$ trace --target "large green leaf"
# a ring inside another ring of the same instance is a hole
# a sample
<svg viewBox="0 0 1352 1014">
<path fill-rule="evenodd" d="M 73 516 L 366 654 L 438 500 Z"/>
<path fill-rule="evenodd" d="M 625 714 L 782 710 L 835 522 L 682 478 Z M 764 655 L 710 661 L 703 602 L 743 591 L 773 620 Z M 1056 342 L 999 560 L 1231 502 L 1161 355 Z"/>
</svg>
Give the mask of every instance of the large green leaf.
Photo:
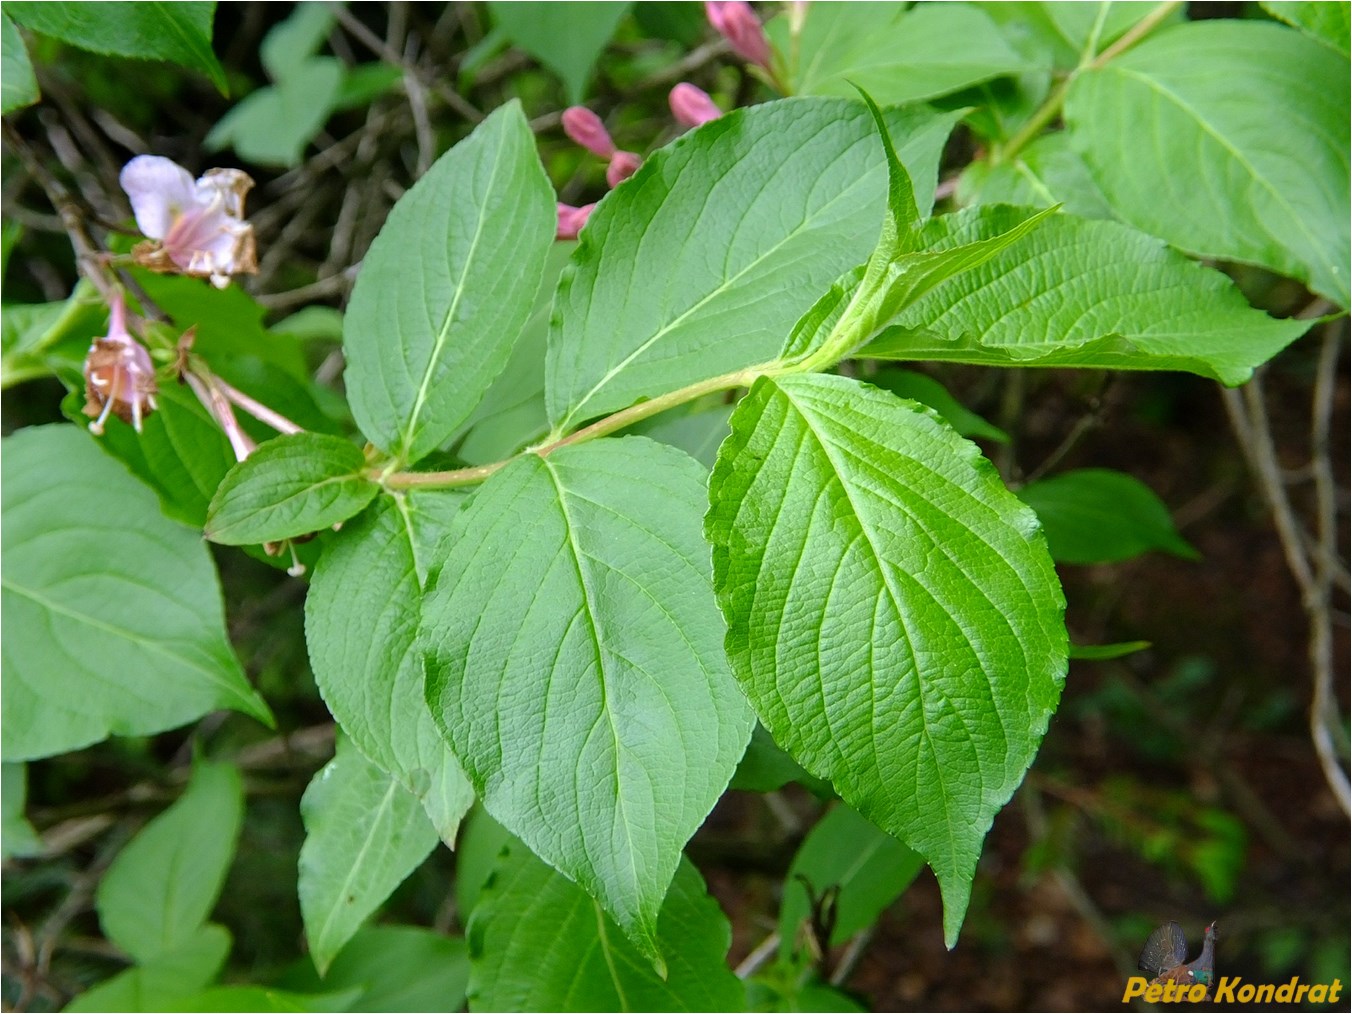
<svg viewBox="0 0 1352 1014">
<path fill-rule="evenodd" d="M 859 352 L 862 357 L 908 360 L 942 360 L 990 365 L 1070 366 L 1156 370 L 1188 370 L 1232 385 L 1244 382 L 1257 367 L 1309 329 L 1309 321 L 1275 320 L 1250 306 L 1228 278 L 1173 251 L 1154 238 L 1115 223 L 1054 215 L 1018 245 L 943 285 L 900 314 L 896 324 Z M 984 236 L 1005 233 L 1028 209 L 983 206 L 932 220 L 925 228 L 925 243 L 936 246 L 962 245 Z"/>
<path fill-rule="evenodd" d="M 557 292 L 547 371 L 547 402 L 550 421 L 561 432 L 586 419 L 715 375 L 767 361 L 779 352 L 791 327 L 840 274 L 863 262 L 877 243 L 886 179 L 883 153 L 868 109 L 862 103 L 823 99 L 800 99 L 769 103 L 733 112 L 694 131 L 648 158 L 638 173 L 602 201 L 591 218 Z M 893 136 L 906 139 L 899 152 L 916 184 L 916 202 L 922 215 L 931 207 L 938 157 L 956 116 L 913 109 L 889 112 L 886 122 Z"/>
<path fill-rule="evenodd" d="M 150 960 L 123 971 L 75 997 L 63 1010 L 69 1014 L 97 1014 L 110 1011 L 160 1011 L 179 1010 L 178 1000 L 205 987 L 216 977 L 224 963 L 232 943 L 231 935 L 223 926 L 207 924 L 186 933 L 182 939 Z"/>
<path fill-rule="evenodd" d="M 8 0 L 3 12 L 25 27 L 93 52 L 140 59 L 165 60 L 204 72 L 224 95 L 227 90 L 225 73 L 211 49 L 212 25 L 216 4 L 212 2 L 147 2 L 57 3 Z"/>
<path fill-rule="evenodd" d="M 516 101 L 499 109 L 445 155 L 399 200 L 365 258 L 344 321 L 345 380 L 354 415 L 368 439 L 408 463 L 441 445 L 468 418 L 506 362 L 532 307 L 556 224 L 556 197 L 536 154 L 535 139 Z"/>
<path fill-rule="evenodd" d="M 843 943 L 852 935 L 872 925 L 886 908 L 910 885 L 924 864 L 923 858 L 843 804 L 837 806 L 815 825 L 796 853 L 785 878 L 779 918 L 780 952 L 787 957 L 794 951 L 800 927 L 811 914 L 814 901 L 829 904 L 832 914 L 829 939 L 818 942 L 822 949 Z"/>
<path fill-rule="evenodd" d="M 1034 514 L 1005 489 L 989 462 L 926 408 L 842 377 L 804 375 L 758 381 L 736 412 L 711 480 L 706 534 L 714 546 L 715 585 L 729 626 L 727 650 L 737 676 L 773 737 L 812 773 L 829 778 L 845 800 L 871 821 L 923 854 L 938 877 L 944 897 L 946 940 L 955 943 L 985 831 L 1023 777 L 1056 705 L 1067 663 L 1062 594 Z"/>
<path fill-rule="evenodd" d="M 374 498 L 380 487 L 361 474 L 366 460 L 361 449 L 349 441 L 324 434 L 299 433 L 282 436 L 263 444 L 225 476 L 210 505 L 205 527 L 206 537 L 221 544 L 239 545 L 288 539 L 319 531 L 353 516 Z"/>
<path fill-rule="evenodd" d="M 461 491 L 444 491 L 384 496 L 331 540 L 315 567 L 306 603 L 306 641 L 317 685 L 330 711 L 360 750 L 421 800 L 439 834 L 448 844 L 454 841 L 459 822 L 475 797 L 456 759 L 438 731 L 425 702 L 421 659 L 413 650 L 418 628 L 419 602 L 432 551 L 465 499 Z"/>
<path fill-rule="evenodd" d="M 0 14 L 0 113 L 7 114 L 39 101 L 39 90 L 27 50 L 20 33 L 7 15 Z"/>
<path fill-rule="evenodd" d="M 99 884 L 96 899 L 101 925 L 107 938 L 144 964 L 173 949 L 205 923 L 217 899 L 234 854 L 243 815 L 243 785 L 239 773 L 232 765 L 198 761 L 183 796 L 140 831 L 116 858 Z"/>
<path fill-rule="evenodd" d="M 767 25 L 767 31 L 780 53 L 797 55 L 789 69 L 791 92 L 800 95 L 853 96 L 861 88 L 881 104 L 903 104 L 943 95 L 992 78 L 1028 69 L 1029 63 L 1011 48 L 989 17 L 981 11 L 961 3 L 919 4 L 908 11 L 901 3 L 842 2 L 817 4 L 808 7 L 799 39 L 792 43 L 789 38 L 789 14 L 780 15 Z"/>
<path fill-rule="evenodd" d="M 210 556 L 198 533 L 162 516 L 154 496 L 77 427 L 60 425 L 25 429 L 5 439 L 3 455 L 3 613 L 7 631 L 3 644 L 3 739 L 5 760 L 31 759 L 70 751 L 113 735 L 144 735 L 185 724 L 216 708 L 230 707 L 271 723 L 268 707 L 249 685 L 226 639 L 218 581 Z"/>
<path fill-rule="evenodd" d="M 307 831 L 299 862 L 299 892 L 303 921 L 312 959 L 321 975 L 364 921 L 427 856 L 437 843 L 437 834 L 417 798 L 399 785 L 391 776 L 368 760 L 346 737 L 339 737 L 336 757 L 315 775 L 301 800 L 301 814 Z"/>
<path fill-rule="evenodd" d="M 490 814 L 599 901 L 644 953 L 658 960 L 657 914 L 683 847 L 726 787 L 751 733 L 752 715 L 727 668 L 721 645 L 724 629 L 709 586 L 709 551 L 698 531 L 706 473 L 687 455 L 639 436 L 567 446 L 545 458 L 528 454 L 492 477 L 461 512 L 437 554 L 444 559 L 423 606 L 428 703 Z"/>
<path fill-rule="evenodd" d="M 583 100 L 594 65 L 632 5 L 626 2 L 583 2 L 579 0 L 565 4 L 516 0 L 516 2 L 489 2 L 488 7 L 495 24 L 513 44 L 530 54 L 559 76 L 564 83 L 569 103 L 576 104 Z"/>
<path fill-rule="evenodd" d="M 1199 559 L 1198 551 L 1177 533 L 1166 505 L 1143 483 L 1129 475 L 1110 469 L 1084 469 L 1067 472 L 1023 486 L 1016 495 L 1036 511 L 1045 531 L 1050 552 L 1056 561 L 1080 564 L 1121 561 L 1156 549 L 1189 559 Z"/>
<path fill-rule="evenodd" d="M 1349 65 L 1346 56 L 1296 31 L 1276 24 L 1217 20 L 1191 23 L 1163 31 L 1108 64 L 1078 76 L 1067 97 L 1064 115 L 1077 143 L 1118 216 L 1192 254 L 1259 264 L 1307 283 L 1314 291 L 1348 307 L 1352 216 L 1349 204 Z"/>
<path fill-rule="evenodd" d="M 502 861 L 473 914 L 469 934 L 471 953 L 470 1008 L 477 1011 L 734 1011 L 744 1009 L 741 984 L 725 963 L 731 936 L 730 926 L 690 862 L 680 862 L 656 926 L 658 947 L 669 957 L 665 977 L 659 977 L 649 962 L 584 891 L 517 845 Z"/>
</svg>

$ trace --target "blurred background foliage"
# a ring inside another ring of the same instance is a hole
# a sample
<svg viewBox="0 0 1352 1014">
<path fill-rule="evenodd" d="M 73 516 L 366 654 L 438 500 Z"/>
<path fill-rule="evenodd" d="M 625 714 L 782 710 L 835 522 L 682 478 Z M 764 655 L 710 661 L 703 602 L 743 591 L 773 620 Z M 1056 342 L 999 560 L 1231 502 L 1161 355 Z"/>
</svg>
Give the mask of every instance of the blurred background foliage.
<svg viewBox="0 0 1352 1014">
<path fill-rule="evenodd" d="M 1012 485 L 1075 469 L 1121 469 L 1168 504 L 1178 535 L 1112 563 L 1062 564 L 1073 641 L 1086 645 L 1149 642 L 1123 658 L 1073 661 L 1063 703 L 1026 785 L 995 821 L 959 947 L 943 951 L 938 889 L 927 871 L 871 927 L 834 946 L 837 983 L 872 1009 L 1100 1009 L 1116 1000 L 1146 936 L 1157 924 L 1176 919 L 1196 942 L 1204 924 L 1219 920 L 1218 972 L 1262 980 L 1349 981 L 1349 824 L 1327 789 L 1306 733 L 1310 692 L 1306 615 L 1216 386 L 1195 376 L 1056 371 L 989 371 L 939 365 L 864 374 L 893 390 L 943 392 Z M 131 220 L 116 175 L 133 153 L 166 154 L 196 173 L 218 164 L 242 166 L 259 182 L 248 202 L 259 239 L 260 273 L 245 284 L 253 299 L 177 279 L 137 276 L 157 303 L 200 322 L 198 350 L 218 349 L 221 374 L 312 428 L 342 432 L 350 421 L 338 396 L 340 312 L 363 254 L 393 203 L 432 161 L 507 98 L 522 99 L 561 202 L 583 206 L 605 193 L 604 164 L 562 136 L 559 113 L 580 99 L 602 115 L 619 148 L 645 153 L 676 137 L 666 93 L 682 79 L 703 87 L 724 110 L 772 97 L 709 29 L 699 4 L 252 4 L 220 4 L 214 43 L 230 92 L 224 97 L 207 77 L 175 66 L 96 55 L 38 34 L 27 37 L 44 101 L 6 119 L 96 222 L 113 227 Z M 133 833 L 183 791 L 195 747 L 240 765 L 248 798 L 239 847 L 214 917 L 235 939 L 224 981 L 318 988 L 305 958 L 296 889 L 300 792 L 333 750 L 333 728 L 309 674 L 300 612 L 305 588 L 267 560 L 212 546 L 224 584 L 231 638 L 250 677 L 278 715 L 280 736 L 239 715 L 218 713 L 193 728 L 142 740 L 121 738 L 27 766 L 26 825 L 20 823 L 23 782 L 6 769 L 3 999 L 7 1009 L 51 1010 L 127 964 L 101 933 L 92 904 L 100 876 Z M 745 961 L 774 932 L 790 862 L 828 804 L 766 757 L 751 760 L 688 850 L 734 924 L 733 963 Z M 6 359 L 35 326 L 50 327 L 76 280 L 71 243 L 34 177 L 15 157 L 7 134 L 3 165 Z M 1264 370 L 1270 430 L 1298 512 L 1308 518 L 1308 408 L 1322 350 L 1306 339 Z M 4 393 L 3 430 L 62 419 L 62 403 L 103 316 L 79 307 L 60 321 L 60 339 Z M 438 848 L 384 907 L 381 922 L 458 930 L 453 853 Z M 1232 271 L 1254 304 L 1285 315 L 1309 299 L 1298 286 L 1255 269 Z M 1347 426 L 1334 426 L 1326 458 L 1337 471 L 1340 554 L 1347 556 Z M 1334 606 L 1335 682 L 1347 713 L 1347 585 Z M 952 181 L 981 143 L 963 126 L 951 139 L 940 178 Z M 710 414 L 671 441 L 707 451 L 722 437 Z M 1262 17 L 1255 4 L 1191 4 L 1189 17 Z M 1348 418 L 1346 359 L 1333 389 L 1335 419 Z M 182 520 L 196 519 L 205 501 L 168 504 Z M 680 417 L 652 425 L 686 430 Z"/>
</svg>

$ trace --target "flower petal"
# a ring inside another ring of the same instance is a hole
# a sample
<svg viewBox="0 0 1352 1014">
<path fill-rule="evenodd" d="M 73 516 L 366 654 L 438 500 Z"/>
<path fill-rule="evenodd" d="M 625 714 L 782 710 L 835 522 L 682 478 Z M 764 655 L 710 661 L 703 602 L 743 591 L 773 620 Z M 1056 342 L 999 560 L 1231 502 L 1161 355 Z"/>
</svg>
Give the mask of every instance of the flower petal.
<svg viewBox="0 0 1352 1014">
<path fill-rule="evenodd" d="M 159 156 L 140 155 L 134 158 L 121 170 L 120 183 L 130 200 L 138 227 L 145 236 L 154 239 L 163 239 L 168 233 L 176 217 L 199 203 L 196 186 L 189 172 L 169 159 Z"/>
</svg>

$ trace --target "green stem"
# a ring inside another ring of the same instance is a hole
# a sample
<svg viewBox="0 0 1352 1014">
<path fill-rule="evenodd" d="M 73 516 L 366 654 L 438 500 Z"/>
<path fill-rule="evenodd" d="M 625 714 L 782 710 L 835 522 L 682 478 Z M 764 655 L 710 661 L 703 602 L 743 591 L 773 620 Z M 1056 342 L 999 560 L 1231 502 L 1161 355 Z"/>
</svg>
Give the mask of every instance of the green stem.
<svg viewBox="0 0 1352 1014">
<path fill-rule="evenodd" d="M 1002 147 L 992 152 L 990 161 L 992 165 L 1011 160 L 1049 124 L 1059 115 L 1070 87 L 1079 75 L 1087 70 L 1099 69 L 1140 41 L 1182 5 L 1182 0 L 1169 0 L 1157 7 L 1093 60 L 1076 68 L 1055 90 L 1024 126 Z"/>
<path fill-rule="evenodd" d="M 436 489 L 461 487 L 482 482 L 513 461 L 527 454 L 535 454 L 542 458 L 563 447 L 606 436 L 667 410 L 713 393 L 749 386 L 760 376 L 789 372 L 790 367 L 779 360 L 710 378 L 618 411 L 572 433 L 562 436 L 503 460 L 470 468 L 433 472 L 395 472 L 371 477 L 388 489 Z"/>
</svg>

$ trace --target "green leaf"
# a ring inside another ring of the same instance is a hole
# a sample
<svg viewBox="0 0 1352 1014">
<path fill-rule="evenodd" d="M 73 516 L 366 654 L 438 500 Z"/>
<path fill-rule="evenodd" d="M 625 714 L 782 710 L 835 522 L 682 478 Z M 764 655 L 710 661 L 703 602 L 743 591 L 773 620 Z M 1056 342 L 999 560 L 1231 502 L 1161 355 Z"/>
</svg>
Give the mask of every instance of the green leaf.
<svg viewBox="0 0 1352 1014">
<path fill-rule="evenodd" d="M 584 99 L 594 66 L 632 5 L 626 2 L 572 2 L 563 6 L 548 2 L 523 2 L 489 2 L 488 7 L 494 23 L 514 45 L 526 52 L 559 76 L 565 86 L 569 104 L 578 104 Z"/>
<path fill-rule="evenodd" d="M 556 225 L 556 196 L 539 163 L 534 136 L 515 100 L 494 113 L 438 161 L 397 203 L 365 258 L 344 321 L 347 390 L 357 422 L 368 438 L 406 463 L 415 461 L 440 445 L 468 418 L 505 364 L 530 312 Z"/>
<path fill-rule="evenodd" d="M 204 72 L 223 95 L 228 92 L 225 74 L 211 47 L 212 25 L 216 4 L 212 2 L 109 2 L 93 4 L 7 1 L 3 12 L 26 28 L 93 52 L 139 59 L 169 61 Z"/>
<path fill-rule="evenodd" d="M 484 888 L 488 885 L 499 860 L 510 843 L 516 843 L 520 847 L 519 840 L 492 818 L 482 806 L 475 806 L 465 821 L 462 833 L 456 849 L 455 890 L 458 919 L 466 926 Z"/>
<path fill-rule="evenodd" d="M 836 806 L 814 826 L 798 850 L 785 877 L 778 925 L 781 955 L 788 957 L 796 950 L 800 927 L 811 916 L 814 894 L 818 901 L 828 900 L 835 912 L 829 940 L 820 940 L 821 947 L 837 946 L 873 923 L 911 883 L 924 865 L 923 858 L 843 804 Z"/>
<path fill-rule="evenodd" d="M 190 931 L 184 939 L 150 960 L 117 974 L 74 998 L 63 1010 L 69 1014 L 77 1014 L 113 1011 L 157 1011 L 178 1010 L 177 1001 L 209 984 L 219 973 L 231 948 L 231 934 L 222 926 L 207 924 Z"/>
<path fill-rule="evenodd" d="M 805 368 L 827 368 L 863 345 L 899 314 L 950 279 L 974 271 L 1036 229 L 1055 209 L 1047 209 L 1017 222 L 1011 221 L 999 232 L 954 245 L 941 244 L 925 250 L 926 231 L 915 227 L 914 207 L 908 202 L 909 186 L 905 171 L 892 156 L 890 142 L 883 136 L 892 182 L 889 203 L 891 213 L 878 245 L 860 275 L 857 271 L 837 282 L 795 326 L 784 346 L 783 358 L 800 357 Z"/>
<path fill-rule="evenodd" d="M 190 391 L 178 385 L 164 385 L 156 396 L 158 409 L 144 422 L 139 443 L 149 475 L 160 495 L 162 508 L 167 515 L 199 529 L 205 524 L 210 503 L 224 477 L 236 463 L 236 457 L 222 429 Z"/>
<path fill-rule="evenodd" d="M 98 886 L 96 901 L 101 925 L 107 938 L 143 964 L 171 951 L 204 924 L 216 902 L 234 854 L 244 810 L 243 785 L 238 771 L 232 765 L 198 760 L 186 790 L 177 801 L 143 828 L 119 853 Z"/>
<path fill-rule="evenodd" d="M 778 52 L 798 56 L 788 72 L 793 95 L 852 96 L 860 88 L 882 105 L 900 105 L 947 94 L 979 82 L 1028 69 L 1029 63 L 1009 46 L 987 14 L 965 4 L 920 4 L 907 11 L 901 4 L 846 2 L 810 5 L 797 43 L 789 41 L 789 13 L 778 16 L 765 27 Z"/>
<path fill-rule="evenodd" d="M 262 165 L 292 168 L 299 165 L 308 146 L 320 132 L 337 106 L 344 77 L 343 64 L 332 57 L 313 57 L 301 61 L 275 85 L 259 88 L 229 110 L 215 125 L 203 142 L 209 152 L 231 147 L 242 159 Z"/>
<path fill-rule="evenodd" d="M 1034 514 L 1005 489 L 989 462 L 923 407 L 842 377 L 803 375 L 759 380 L 737 411 L 711 480 L 706 534 L 714 547 L 715 584 L 729 627 L 726 645 L 735 672 L 768 730 L 809 772 L 829 778 L 842 797 L 871 821 L 924 855 L 938 877 L 944 898 L 946 941 L 956 942 L 984 833 L 1023 777 L 1057 702 L 1067 663 L 1062 594 Z"/>
<path fill-rule="evenodd" d="M 464 941 L 418 927 L 388 925 L 361 928 L 338 954 L 321 980 L 309 961 L 303 961 L 300 973 L 287 976 L 281 985 L 298 992 L 361 989 L 360 999 L 344 1007 L 349 1011 L 392 1012 L 452 1012 L 464 1009 L 469 975 L 468 952 Z"/>
<path fill-rule="evenodd" d="M 1039 137 L 1018 152 L 1013 159 L 994 164 L 988 161 L 977 161 L 968 165 L 959 178 L 958 199 L 962 205 L 1003 203 L 1039 207 L 1062 204 L 1067 212 L 1082 218 L 1114 218 L 1113 211 L 1091 174 L 1082 154 L 1075 150 L 1064 131 Z"/>
<path fill-rule="evenodd" d="M 1167 507 L 1148 487 L 1130 475 L 1110 469 L 1085 469 L 1068 472 L 1026 485 L 1017 491 L 1017 496 L 1036 511 L 1043 526 L 1051 555 L 1059 562 L 1083 564 L 1121 561 L 1158 549 L 1186 559 L 1200 559 L 1200 555 L 1175 529 Z"/>
<path fill-rule="evenodd" d="M 301 800 L 301 815 L 307 832 L 299 862 L 299 896 L 307 941 L 314 964 L 321 975 L 362 924 L 428 855 L 437 843 L 437 834 L 417 798 L 403 788 L 384 771 L 366 759 L 346 737 L 339 737 L 336 756 L 314 777 Z"/>
<path fill-rule="evenodd" d="M 1257 264 L 1306 283 L 1314 291 L 1348 308 L 1352 217 L 1349 202 L 1349 66 L 1346 56 L 1298 32 L 1272 23 L 1216 21 L 1190 23 L 1161 32 L 1106 65 L 1077 76 L 1064 104 L 1067 124 L 1119 218 L 1192 254 Z"/>
<path fill-rule="evenodd" d="M 1147 649 L 1152 645 L 1149 641 L 1139 640 L 1100 645 L 1071 645 L 1069 655 L 1071 659 L 1094 661 L 1112 660 Z"/>
<path fill-rule="evenodd" d="M 839 275 L 864 261 L 876 244 L 886 182 L 883 153 L 867 107 L 857 102 L 800 99 L 768 103 L 735 111 L 690 133 L 649 157 L 635 175 L 600 203 L 582 234 L 573 264 L 561 279 L 549 349 L 547 398 L 550 420 L 560 434 L 586 419 L 712 376 L 768 361 L 779 352 L 792 326 Z M 886 122 L 893 136 L 907 139 L 899 153 L 916 185 L 916 202 L 922 215 L 931 207 L 938 156 L 957 115 L 913 109 L 889 112 Z"/>
<path fill-rule="evenodd" d="M 421 800 L 443 841 L 453 843 L 460 820 L 473 801 L 473 792 L 455 757 L 437 729 L 425 702 L 421 658 L 412 650 L 418 629 L 419 603 L 433 549 L 466 499 L 462 491 L 437 491 L 383 497 L 331 540 L 314 569 L 306 604 L 306 642 L 318 688 L 332 714 L 361 751 Z"/>
<path fill-rule="evenodd" d="M 211 558 L 198 533 L 162 516 L 153 494 L 97 448 L 90 436 L 72 425 L 27 428 L 4 440 L 0 498 L 3 502 L 3 609 L 8 631 L 3 643 L 3 740 L 6 760 L 31 759 L 70 751 L 113 735 L 145 735 L 185 724 L 216 708 L 229 707 L 271 724 L 269 709 L 248 683 L 226 639 L 219 587 Z"/>
<path fill-rule="evenodd" d="M 470 1009 L 494 1011 L 733 1011 L 745 1009 L 741 984 L 725 963 L 731 936 L 730 925 L 689 861 L 680 862 L 656 926 L 658 947 L 668 956 L 667 975 L 662 977 L 585 892 L 517 845 L 501 863 L 472 917 L 469 935 L 471 966 Z"/>
<path fill-rule="evenodd" d="M 457 456 L 471 465 L 484 464 L 509 457 L 548 431 L 545 404 L 545 361 L 553 298 L 560 276 L 576 247 L 573 242 L 556 242 L 550 247 L 533 307 L 505 368 L 495 380 L 473 414 L 464 424 L 463 436 L 457 448 Z"/>
<path fill-rule="evenodd" d="M 238 545 L 282 540 L 320 531 L 361 511 L 376 495 L 380 487 L 361 473 L 366 461 L 361 449 L 345 439 L 316 433 L 296 433 L 265 442 L 226 475 L 209 506 L 205 529 L 206 537 L 221 544 Z"/>
<path fill-rule="evenodd" d="M 961 436 L 982 438 L 1001 443 L 1008 443 L 1010 438 L 1007 433 L 966 408 L 952 396 L 942 384 L 929 376 L 909 370 L 886 369 L 866 379 L 871 383 L 888 391 L 901 398 L 917 401 L 933 409 Z"/>
<path fill-rule="evenodd" d="M 751 732 L 751 715 L 727 668 L 721 645 L 724 628 L 709 587 L 709 552 L 698 531 L 706 475 L 686 454 L 640 437 L 594 441 L 516 460 L 485 483 L 458 517 L 435 554 L 444 561 L 422 606 L 428 703 L 490 814 L 599 901 L 646 956 L 658 959 L 657 914 L 683 847 L 725 789 Z"/>
<path fill-rule="evenodd" d="M 269 30 L 259 48 L 259 57 L 269 77 L 275 82 L 282 82 L 304 67 L 307 60 L 317 52 L 333 28 L 336 18 L 332 9 L 322 4 L 298 4 L 287 19 Z"/>
<path fill-rule="evenodd" d="M 42 840 L 24 814 L 26 797 L 26 766 L 21 763 L 7 763 L 0 766 L 3 776 L 3 782 L 0 786 L 0 857 L 7 859 L 13 856 L 23 857 L 37 855 L 43 850 Z"/>
<path fill-rule="evenodd" d="M 858 353 L 863 358 L 954 361 L 984 365 L 1056 366 L 1191 371 L 1234 386 L 1247 380 L 1252 371 L 1306 331 L 1309 321 L 1275 320 L 1250 306 L 1229 279 L 1172 251 L 1156 239 L 1113 222 L 1084 220 L 1061 214 L 1050 217 L 1018 246 L 936 289 L 898 316 L 897 323 Z M 930 221 L 924 229 L 930 247 L 967 244 L 981 237 L 1005 232 L 1027 209 L 984 206 Z"/>
<path fill-rule="evenodd" d="M 37 83 L 26 47 L 20 33 L 7 15 L 0 14 L 0 113 L 7 114 L 37 102 L 40 97 Z"/>
<path fill-rule="evenodd" d="M 1311 2 L 1304 0 L 1266 0 L 1259 5 L 1272 16 L 1296 27 L 1313 37 L 1332 46 L 1347 56 L 1350 51 L 1349 35 L 1352 31 L 1352 5 L 1344 0 L 1340 2 Z"/>
</svg>

